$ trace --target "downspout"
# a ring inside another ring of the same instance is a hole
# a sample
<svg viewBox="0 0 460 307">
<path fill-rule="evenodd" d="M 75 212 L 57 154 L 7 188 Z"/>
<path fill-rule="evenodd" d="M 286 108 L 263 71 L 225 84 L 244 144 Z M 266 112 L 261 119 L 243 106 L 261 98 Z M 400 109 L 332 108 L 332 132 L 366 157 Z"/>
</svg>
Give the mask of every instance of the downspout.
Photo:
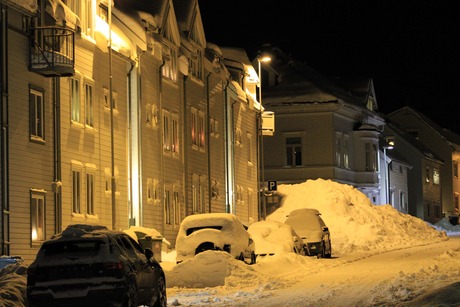
<svg viewBox="0 0 460 307">
<path fill-rule="evenodd" d="M 207 132 L 208 137 L 206 139 L 207 145 L 207 155 L 208 187 L 208 202 L 209 206 L 208 211 L 210 214 L 212 211 L 212 189 L 211 168 L 211 152 L 210 143 L 211 145 L 210 138 L 210 100 L 209 79 L 212 73 L 209 73 L 206 77 L 206 99 L 207 107 L 206 105 L 207 113 Z"/>
<path fill-rule="evenodd" d="M 62 231 L 62 201 L 61 184 L 62 180 L 61 163 L 61 143 L 60 134 L 61 130 L 60 121 L 60 77 L 54 77 L 52 82 L 53 90 L 53 105 L 54 139 L 54 190 L 55 212 L 55 233 L 58 233 Z"/>
<path fill-rule="evenodd" d="M 109 64 L 109 90 L 110 112 L 110 126 L 111 148 L 111 189 L 112 211 L 112 229 L 116 229 L 116 185 L 115 174 L 114 141 L 114 127 L 113 120 L 114 122 L 113 109 L 113 87 L 112 83 L 113 79 L 112 72 L 112 37 L 111 33 L 112 7 L 112 2 L 113 1 L 109 0 L 108 7 L 108 14 L 109 36 L 108 42 Z"/>
<path fill-rule="evenodd" d="M 188 75 L 184 75 L 183 78 L 183 108 L 184 124 L 182 125 L 183 133 L 184 144 L 182 144 L 182 148 L 183 152 L 182 157 L 184 165 L 183 179 L 184 185 L 183 190 L 185 194 L 188 189 L 188 164 L 187 160 L 185 156 L 185 144 L 190 144 L 187 140 L 187 136 L 189 135 L 187 132 L 186 126 L 187 120 L 187 94 L 186 87 L 188 79 Z M 185 215 L 187 215 L 187 210 L 189 207 L 188 201 L 188 197 L 185 195 L 184 200 L 185 198 Z"/>
<path fill-rule="evenodd" d="M 225 111 L 224 109 L 225 119 L 225 177 L 226 183 L 225 181 L 226 203 L 226 213 L 231 213 L 232 209 L 233 198 L 231 191 L 234 191 L 229 187 L 234 184 L 232 179 L 233 177 L 231 174 L 233 166 L 229 162 L 231 158 L 230 151 L 230 147 L 234 145 L 228 143 L 233 142 L 230 136 L 231 131 L 233 128 L 233 124 L 231 123 L 233 120 L 233 111 L 229 110 L 228 101 L 229 94 L 227 93 L 229 84 L 229 80 L 225 83 L 223 92 L 224 98 L 224 105 Z M 233 103 L 232 106 L 233 109 Z"/>
<path fill-rule="evenodd" d="M 129 189 L 129 214 L 130 218 L 127 225 L 131 226 L 136 224 L 133 218 L 134 213 L 133 210 L 133 179 L 132 181 L 133 176 L 132 165 L 133 161 L 132 156 L 132 114 L 132 84 L 131 86 L 132 79 L 131 74 L 135 66 L 133 62 L 131 62 L 131 66 L 127 73 L 128 85 L 128 102 L 129 100 L 128 107 L 128 141 L 129 161 L 128 165 L 129 169 L 129 182 L 130 180 Z M 140 58 L 143 53 L 139 55 L 139 59 L 138 63 L 140 63 Z M 137 147 L 140 148 L 140 146 Z"/>
<path fill-rule="evenodd" d="M 160 144 L 159 148 L 160 152 L 160 156 L 161 174 L 160 173 L 162 188 L 162 192 L 161 194 L 163 198 L 162 202 L 162 229 L 161 233 L 164 234 L 165 232 L 165 225 L 164 194 L 165 190 L 164 189 L 165 184 L 164 183 L 164 179 L 163 146 L 163 136 L 161 133 L 160 138 Z M 162 103 L 162 69 L 166 62 L 165 59 L 163 59 L 158 71 L 159 75 L 159 87 L 158 85 L 159 93 L 159 117 L 161 118 L 163 104 Z M 162 123 L 163 119 L 159 120 L 159 122 Z M 163 131 L 163 126 L 159 131 Z"/>
<path fill-rule="evenodd" d="M 7 7 L 1 4 L 1 13 L 0 20 L 1 24 L 0 41 L 0 55 L 1 59 L 0 86 L 1 95 L 0 100 L 0 109 L 1 135 L 0 139 L 1 143 L 1 186 L 1 218 L 0 220 L 2 229 L 1 246 L 0 255 L 9 255 L 10 251 L 10 243 L 9 206 L 9 173 L 8 132 L 8 61 L 7 34 L 8 30 L 7 13 Z"/>
</svg>

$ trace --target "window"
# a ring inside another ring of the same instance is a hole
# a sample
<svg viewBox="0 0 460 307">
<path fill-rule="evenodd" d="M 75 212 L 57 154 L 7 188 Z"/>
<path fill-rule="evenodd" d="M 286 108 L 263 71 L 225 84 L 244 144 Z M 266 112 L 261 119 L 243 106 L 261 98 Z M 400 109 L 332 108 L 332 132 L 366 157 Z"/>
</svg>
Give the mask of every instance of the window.
<svg viewBox="0 0 460 307">
<path fill-rule="evenodd" d="M 194 176 L 193 174 L 192 195 L 192 205 L 194 213 L 205 213 L 206 195 L 205 196 L 206 189 L 205 191 L 206 183 L 206 177 L 204 176 L 200 176 L 195 174 Z"/>
<path fill-rule="evenodd" d="M 458 163 L 457 161 L 453 161 L 453 174 L 455 178 L 458 178 Z"/>
<path fill-rule="evenodd" d="M 200 148 L 205 148 L 205 125 L 204 114 L 203 112 L 199 112 L 198 114 L 199 124 L 199 145 Z"/>
<path fill-rule="evenodd" d="M 166 78 L 170 80 L 175 81 L 177 80 L 177 59 L 176 50 L 167 44 L 163 45 L 163 54 L 165 61 L 165 63 L 162 68 L 162 75 Z"/>
<path fill-rule="evenodd" d="M 400 211 L 405 212 L 407 212 L 407 206 L 406 201 L 405 192 L 402 192 L 401 190 L 400 195 Z"/>
<path fill-rule="evenodd" d="M 428 183 L 430 182 L 430 168 L 431 167 L 427 166 L 425 168 L 425 182 Z"/>
<path fill-rule="evenodd" d="M 434 168 L 433 171 L 433 184 L 439 185 L 440 183 L 440 174 L 439 169 Z"/>
<path fill-rule="evenodd" d="M 176 225 L 180 225 L 180 215 L 181 217 L 180 210 L 180 204 L 179 195 L 179 191 L 176 190 L 176 188 L 174 189 L 173 198 L 174 217 L 174 224 Z"/>
<path fill-rule="evenodd" d="M 366 143 L 365 146 L 365 150 L 366 150 L 365 154 L 366 160 L 366 171 L 376 171 L 377 169 L 377 148 L 376 144 L 370 143 Z"/>
<path fill-rule="evenodd" d="M 81 171 L 79 170 L 74 170 L 76 169 L 72 170 L 72 212 L 75 213 L 80 214 L 81 212 Z"/>
<path fill-rule="evenodd" d="M 286 165 L 291 166 L 297 166 L 302 165 L 302 141 L 301 137 L 286 137 Z"/>
<path fill-rule="evenodd" d="M 87 170 L 86 179 L 86 214 L 91 215 L 95 215 L 95 210 L 94 205 L 95 207 L 94 200 L 94 195 L 95 183 L 94 178 L 95 176 L 93 172 L 88 172 Z"/>
<path fill-rule="evenodd" d="M 177 114 L 172 114 L 172 116 L 171 121 L 172 119 L 171 125 L 172 123 L 171 132 L 171 151 L 175 154 L 179 154 L 179 119 Z"/>
<path fill-rule="evenodd" d="M 30 202 L 31 224 L 31 236 L 32 242 L 43 241 L 45 240 L 45 193 L 42 191 L 32 190 L 30 194 Z"/>
<path fill-rule="evenodd" d="M 349 143 L 348 136 L 349 135 L 346 135 L 344 139 L 343 157 L 343 166 L 347 169 L 349 169 L 350 168 L 349 163 L 348 143 Z"/>
<path fill-rule="evenodd" d="M 71 101 L 71 120 L 74 122 L 80 122 L 81 103 L 80 98 L 80 80 L 75 78 L 70 78 Z"/>
<path fill-rule="evenodd" d="M 202 51 L 200 50 L 196 50 L 191 56 L 190 61 L 190 65 L 191 75 L 195 78 L 199 80 L 203 80 L 203 60 Z"/>
<path fill-rule="evenodd" d="M 93 87 L 91 84 L 85 83 L 85 123 L 87 126 L 94 127 L 94 123 L 93 120 L 94 116 L 93 105 Z"/>
<path fill-rule="evenodd" d="M 191 137 L 192 145 L 197 146 L 198 146 L 198 130 L 197 126 L 198 122 L 198 116 L 197 109 L 193 108 L 191 108 Z"/>
<path fill-rule="evenodd" d="M 167 111 L 163 110 L 163 149 L 166 151 L 171 151 L 171 142 L 170 123 L 170 113 Z"/>
<path fill-rule="evenodd" d="M 94 13 L 93 8 L 93 0 L 67 0 L 67 6 L 80 18 L 81 22 L 81 29 L 83 33 L 92 38 L 94 35 L 93 30 L 94 32 L 94 21 L 93 17 Z"/>
<path fill-rule="evenodd" d="M 29 88 L 29 105 L 30 127 L 30 136 L 32 140 L 44 140 L 44 122 L 45 124 L 44 115 L 44 94 L 43 90 L 39 90 L 34 88 Z"/>
<path fill-rule="evenodd" d="M 336 160 L 336 164 L 337 166 L 341 166 L 343 165 L 341 159 L 341 145 L 340 134 L 336 134 L 336 141 L 335 139 L 336 147 L 335 154 Z"/>
<path fill-rule="evenodd" d="M 167 186 L 165 186 L 165 194 L 164 201 L 165 201 L 164 205 L 165 219 L 165 223 L 168 224 L 172 224 L 172 219 L 171 196 L 171 192 L 169 187 Z"/>
</svg>

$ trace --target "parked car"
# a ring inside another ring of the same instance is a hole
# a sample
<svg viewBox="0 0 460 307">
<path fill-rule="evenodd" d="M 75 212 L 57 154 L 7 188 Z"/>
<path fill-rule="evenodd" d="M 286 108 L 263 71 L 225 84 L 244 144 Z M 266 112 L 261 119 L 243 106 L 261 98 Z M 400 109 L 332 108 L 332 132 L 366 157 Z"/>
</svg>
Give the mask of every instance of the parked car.
<svg viewBox="0 0 460 307">
<path fill-rule="evenodd" d="M 176 262 L 179 263 L 187 259 L 193 258 L 197 254 L 206 250 L 225 251 L 229 253 L 237 259 L 250 264 L 256 263 L 256 259 L 254 242 L 246 227 L 234 214 L 226 213 L 205 213 L 201 214 L 190 215 L 184 218 L 180 225 L 176 240 Z"/>
<path fill-rule="evenodd" d="M 277 221 L 265 220 L 267 221 L 260 221 L 252 223 L 248 228 L 248 231 L 251 235 L 255 243 L 255 252 L 257 257 L 262 256 L 272 256 L 276 254 L 289 253 L 296 253 L 303 256 L 306 256 L 306 247 L 302 240 L 290 225 Z"/>
<path fill-rule="evenodd" d="M 27 270 L 27 302 L 29 307 L 40 306 L 93 306 L 104 305 L 129 307 L 141 305 L 160 307 L 165 307 L 167 303 L 165 275 L 160 265 L 153 257 L 153 252 L 149 249 L 143 250 L 140 245 L 125 232 L 109 230 L 106 226 L 77 224 L 69 226 L 61 233 L 44 242 L 39 250 L 36 258 L 29 266 Z"/>
<path fill-rule="evenodd" d="M 11 256 L 4 255 L 0 256 L 0 269 L 2 269 L 8 265 L 18 263 L 22 263 L 24 260 L 19 256 Z"/>
<path fill-rule="evenodd" d="M 332 253 L 330 233 L 328 228 L 322 218 L 320 213 L 317 209 L 309 208 L 300 208 L 302 209 L 293 210 L 287 217 L 285 223 L 291 226 L 301 238 L 305 244 L 307 249 L 307 255 L 312 256 L 316 255 L 318 257 L 330 258 Z"/>
</svg>

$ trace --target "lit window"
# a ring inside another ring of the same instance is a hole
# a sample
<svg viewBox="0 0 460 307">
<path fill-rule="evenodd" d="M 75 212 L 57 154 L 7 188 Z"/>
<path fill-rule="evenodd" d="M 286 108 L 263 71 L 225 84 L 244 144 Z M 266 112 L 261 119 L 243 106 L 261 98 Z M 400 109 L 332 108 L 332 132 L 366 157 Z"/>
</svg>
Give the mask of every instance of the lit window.
<svg viewBox="0 0 460 307">
<path fill-rule="evenodd" d="M 179 154 L 179 122 L 178 115 L 176 114 L 172 114 L 172 120 L 171 125 L 172 123 L 171 130 L 171 151 L 175 154 Z"/>
<path fill-rule="evenodd" d="M 71 94 L 71 121 L 79 123 L 80 121 L 81 104 L 80 95 L 80 80 L 75 78 L 70 78 Z"/>
<path fill-rule="evenodd" d="M 163 149 L 166 151 L 171 151 L 171 141 L 170 122 L 170 113 L 167 111 L 163 110 Z"/>
<path fill-rule="evenodd" d="M 29 105 L 30 127 L 30 136 L 32 140 L 44 140 L 44 94 L 42 90 L 30 88 L 29 91 Z"/>
<path fill-rule="evenodd" d="M 440 183 L 440 174 L 439 169 L 434 168 L 433 171 L 433 184 L 439 185 Z"/>
<path fill-rule="evenodd" d="M 38 241 L 44 241 L 45 239 L 45 193 L 42 191 L 31 191 L 30 198 L 31 227 L 31 238 L 33 242 Z"/>
<path fill-rule="evenodd" d="M 94 127 L 94 123 L 93 121 L 94 117 L 93 104 L 93 86 L 90 84 L 86 83 L 85 86 L 85 122 L 87 126 Z"/>
<path fill-rule="evenodd" d="M 198 126 L 197 128 L 198 122 L 198 116 L 197 109 L 193 108 L 191 110 L 191 139 L 192 145 L 197 146 L 198 146 Z"/>
</svg>

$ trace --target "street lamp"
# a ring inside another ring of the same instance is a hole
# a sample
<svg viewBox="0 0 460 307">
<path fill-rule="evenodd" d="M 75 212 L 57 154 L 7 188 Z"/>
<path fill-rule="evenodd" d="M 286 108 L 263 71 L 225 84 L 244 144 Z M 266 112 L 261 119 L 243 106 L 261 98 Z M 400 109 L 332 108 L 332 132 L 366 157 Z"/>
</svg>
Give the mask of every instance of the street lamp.
<svg viewBox="0 0 460 307">
<path fill-rule="evenodd" d="M 259 97 L 260 117 L 260 125 L 259 129 L 260 137 L 259 160 L 260 165 L 259 165 L 261 176 L 260 180 L 262 185 L 261 192 L 258 193 L 261 195 L 261 204 L 263 212 L 262 213 L 263 220 L 267 219 L 266 218 L 266 204 L 264 187 L 265 183 L 264 174 L 264 156 L 263 149 L 264 151 L 263 144 L 263 118 L 262 113 L 263 115 L 262 96 L 262 85 L 261 62 L 268 62 L 272 59 L 268 56 L 257 56 L 258 66 L 258 82 Z M 259 191 L 260 189 L 260 182 L 259 184 Z"/>
<path fill-rule="evenodd" d="M 383 146 L 384 159 L 385 177 L 385 190 L 386 204 L 389 204 L 389 175 L 387 159 L 387 152 L 386 154 L 387 149 L 390 150 L 394 148 L 394 143 L 395 142 L 391 141 L 389 142 Z"/>
</svg>

